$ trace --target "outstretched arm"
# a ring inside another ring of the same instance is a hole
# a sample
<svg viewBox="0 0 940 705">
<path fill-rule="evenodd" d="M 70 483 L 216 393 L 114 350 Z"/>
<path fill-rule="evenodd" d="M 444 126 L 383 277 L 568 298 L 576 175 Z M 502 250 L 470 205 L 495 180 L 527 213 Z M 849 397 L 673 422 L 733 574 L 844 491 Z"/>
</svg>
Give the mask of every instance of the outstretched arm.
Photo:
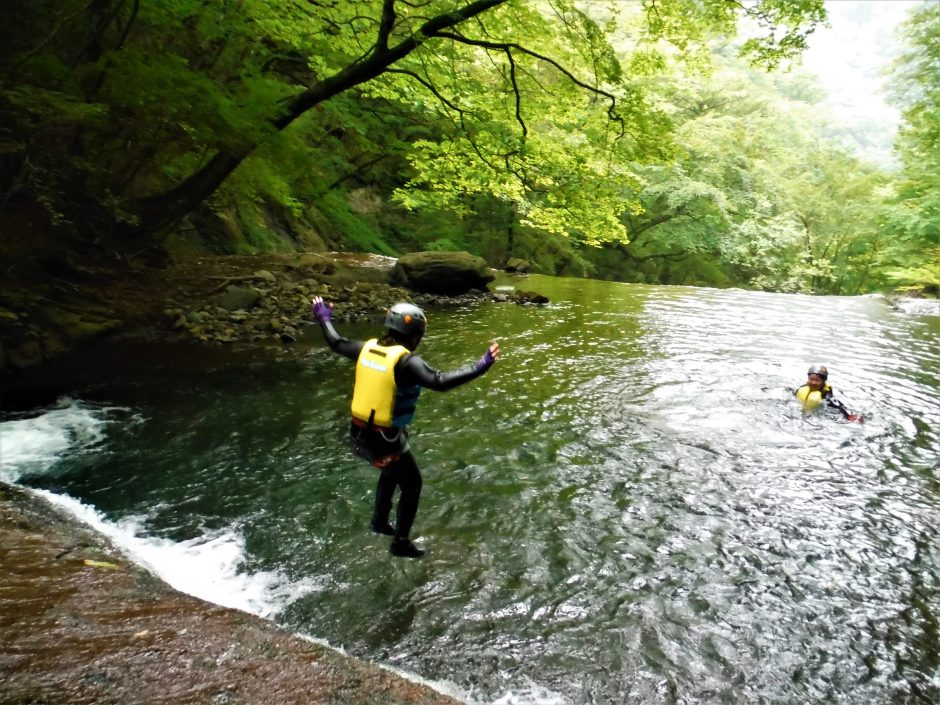
<svg viewBox="0 0 940 705">
<path fill-rule="evenodd" d="M 321 297 L 317 296 L 312 299 L 312 312 L 315 319 L 319 322 L 321 329 L 328 344 L 333 351 L 353 360 L 357 360 L 362 349 L 363 341 L 350 340 L 340 335 L 332 325 L 332 307 L 324 301 Z"/>
<path fill-rule="evenodd" d="M 400 386 L 406 386 L 419 385 L 437 391 L 447 391 L 470 381 L 482 375 L 499 359 L 500 353 L 499 343 L 494 342 L 477 362 L 454 371 L 443 372 L 430 367 L 420 356 L 413 354 L 404 356 L 396 367 L 396 383 Z"/>
<path fill-rule="evenodd" d="M 829 395 L 826 400 L 827 406 L 838 411 L 849 421 L 854 421 L 862 423 L 863 419 L 861 415 L 852 413 L 841 401 Z"/>
</svg>

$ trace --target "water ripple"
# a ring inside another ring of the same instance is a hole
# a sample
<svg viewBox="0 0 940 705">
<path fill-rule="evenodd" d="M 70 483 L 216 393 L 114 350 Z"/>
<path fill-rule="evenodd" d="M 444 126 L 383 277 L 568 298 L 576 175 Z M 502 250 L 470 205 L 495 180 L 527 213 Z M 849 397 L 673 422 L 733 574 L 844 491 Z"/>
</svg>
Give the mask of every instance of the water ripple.
<svg viewBox="0 0 940 705">
<path fill-rule="evenodd" d="M 453 369 L 475 358 L 492 338 L 500 338 L 504 357 L 486 377 L 446 394 L 423 393 L 411 440 L 426 481 L 415 531 L 431 550 L 419 563 L 392 560 L 383 539 L 366 532 L 376 474 L 346 451 L 351 365 L 319 348 L 295 363 L 205 372 L 196 380 L 172 375 L 138 400 L 142 422 L 45 474 L 35 482 L 79 497 L 114 517 L 143 516 L 152 534 L 181 542 L 234 525 L 244 537 L 247 569 L 315 586 L 277 615 L 283 625 L 428 679 L 455 683 L 476 703 L 752 704 L 940 702 L 940 318 L 930 311 L 896 310 L 877 298 L 815 297 L 530 277 L 523 287 L 549 295 L 551 307 L 489 306 L 430 312 L 433 325 L 421 351 L 438 368 Z M 804 414 L 791 394 L 813 362 L 827 364 L 836 395 L 866 418 L 864 424 L 847 423 L 839 415 Z M 372 332 L 351 327 L 343 332 L 360 338 Z"/>
</svg>

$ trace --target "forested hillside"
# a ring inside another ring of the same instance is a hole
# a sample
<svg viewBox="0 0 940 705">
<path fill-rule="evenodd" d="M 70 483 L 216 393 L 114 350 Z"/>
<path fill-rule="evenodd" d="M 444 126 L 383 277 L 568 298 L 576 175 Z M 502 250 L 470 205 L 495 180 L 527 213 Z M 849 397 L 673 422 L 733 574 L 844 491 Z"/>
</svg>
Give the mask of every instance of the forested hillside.
<svg viewBox="0 0 940 705">
<path fill-rule="evenodd" d="M 822 0 L 592 2 L 501 0 L 360 0 L 172 0 L 42 0 L 7 4 L 0 14 L 0 213 L 6 257 L 20 256 L 36 243 L 52 243 L 67 253 L 153 260 L 192 254 L 337 249 L 391 254 L 420 250 L 468 250 L 498 267 L 511 257 L 527 258 L 539 272 L 652 283 L 681 283 L 851 295 L 903 286 L 934 293 L 940 283 L 940 54 L 940 6 L 928 2 L 914 12 L 904 29 L 907 52 L 895 69 L 897 103 L 905 110 L 897 173 L 862 162 L 836 140 L 814 106 L 823 95 L 794 61 L 825 14 Z"/>
</svg>

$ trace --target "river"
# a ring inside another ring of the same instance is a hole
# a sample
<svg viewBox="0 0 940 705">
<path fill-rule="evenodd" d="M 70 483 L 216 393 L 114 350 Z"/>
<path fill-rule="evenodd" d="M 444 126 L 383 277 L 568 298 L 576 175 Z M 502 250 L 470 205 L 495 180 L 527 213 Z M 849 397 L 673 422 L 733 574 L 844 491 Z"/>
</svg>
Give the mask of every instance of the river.
<svg viewBox="0 0 940 705">
<path fill-rule="evenodd" d="M 913 302 L 899 311 L 877 297 L 817 297 L 683 287 L 659 287 L 534 276 L 496 282 L 546 294 L 553 303 L 542 308 L 490 303 L 429 312 L 430 328 L 419 351 L 436 368 L 453 369 L 479 357 L 491 339 L 499 339 L 504 357 L 485 377 L 446 394 L 424 392 L 410 439 L 426 481 L 413 536 L 429 553 L 419 562 L 390 557 L 386 539 L 367 532 L 376 471 L 348 454 L 346 443 L 353 364 L 329 352 L 314 329 L 294 347 L 194 352 L 154 346 L 116 351 L 97 373 L 75 378 L 75 392 L 50 408 L 6 416 L 0 427 L 3 478 L 42 492 L 112 536 L 128 553 L 182 591 L 263 616 L 360 657 L 442 685 L 472 703 L 508 705 L 667 704 L 927 703 L 940 701 L 940 315 L 937 302 Z M 805 415 L 791 394 L 813 363 L 827 364 L 835 394 L 866 420 L 860 425 L 825 412 Z M 337 325 L 348 337 L 370 337 L 374 325 Z"/>
</svg>

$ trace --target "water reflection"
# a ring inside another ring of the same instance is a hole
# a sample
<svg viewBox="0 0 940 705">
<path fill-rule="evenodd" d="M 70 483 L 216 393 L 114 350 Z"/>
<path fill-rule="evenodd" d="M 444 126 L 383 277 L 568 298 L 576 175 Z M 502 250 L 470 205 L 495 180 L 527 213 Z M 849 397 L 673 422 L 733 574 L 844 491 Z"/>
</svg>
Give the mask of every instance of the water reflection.
<svg viewBox="0 0 940 705">
<path fill-rule="evenodd" d="M 939 318 L 897 312 L 876 299 L 806 297 L 675 287 L 649 287 L 531 277 L 522 285 L 552 298 L 548 307 L 490 305 L 435 312 L 421 353 L 436 367 L 454 368 L 480 355 L 492 337 L 500 339 L 504 357 L 486 378 L 446 394 L 423 394 L 411 441 L 426 481 L 416 527 L 431 553 L 414 564 L 389 559 L 384 541 L 366 532 L 375 472 L 347 454 L 345 436 L 353 367 L 319 346 L 242 373 L 222 368 L 185 381 L 185 393 L 142 383 L 135 408 L 147 421 L 111 438 L 106 453 L 72 460 L 39 482 L 83 498 L 115 516 L 143 514 L 152 533 L 182 540 L 208 528 L 237 525 L 245 536 L 250 568 L 316 580 L 317 588 L 279 614 L 284 625 L 425 677 L 455 683 L 481 702 L 492 702 L 509 691 L 580 703 L 917 703 L 939 698 L 938 676 L 940 391 Z M 867 417 L 864 426 L 802 412 L 790 393 L 812 362 L 826 363 L 837 395 Z M 366 338 L 369 327 L 343 326 L 343 333 Z"/>
</svg>

